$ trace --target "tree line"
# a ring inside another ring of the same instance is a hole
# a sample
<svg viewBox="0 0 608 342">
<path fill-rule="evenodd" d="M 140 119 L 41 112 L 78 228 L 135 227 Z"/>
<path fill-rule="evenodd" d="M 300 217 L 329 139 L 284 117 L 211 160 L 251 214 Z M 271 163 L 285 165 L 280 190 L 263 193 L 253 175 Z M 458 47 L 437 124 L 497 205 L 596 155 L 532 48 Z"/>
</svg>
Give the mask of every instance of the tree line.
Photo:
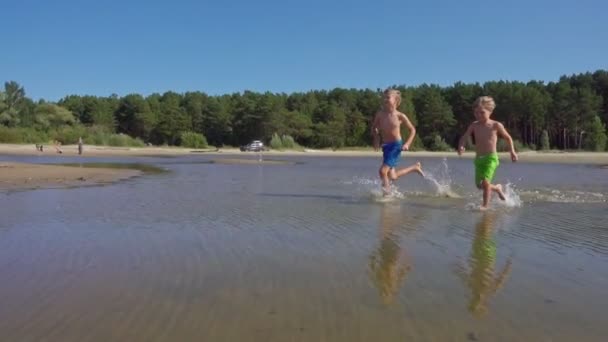
<svg viewBox="0 0 608 342">
<path fill-rule="evenodd" d="M 41 100 L 36 102 L 27 97 L 24 88 L 15 81 L 7 81 L 0 93 L 0 142 L 31 142 L 42 139 L 55 139 L 72 144 L 81 135 L 103 134 L 113 136 L 127 136 L 139 144 L 148 143 L 156 145 L 189 145 L 193 136 L 200 137 L 204 143 L 216 146 L 238 146 L 254 140 L 269 142 L 273 136 L 289 136 L 299 145 L 319 148 L 333 148 L 371 146 L 369 126 L 376 111 L 380 108 L 382 89 L 350 89 L 316 90 L 289 94 L 251 91 L 214 96 L 199 91 L 187 92 L 182 94 L 170 91 L 152 95 L 131 94 L 121 97 L 114 95 L 105 97 L 69 95 L 54 103 Z M 459 137 L 473 120 L 471 105 L 478 96 L 487 95 L 494 97 L 497 105 L 493 118 L 503 123 L 521 148 L 540 149 L 582 149 L 602 151 L 606 149 L 606 124 L 608 120 L 608 70 L 563 76 L 556 82 L 531 81 L 526 83 L 515 81 L 492 81 L 484 83 L 457 83 L 444 87 L 427 83 L 417 86 L 395 85 L 391 87 L 401 90 L 403 99 L 399 109 L 408 115 L 417 128 L 418 134 L 413 148 L 439 150 L 454 148 Z"/>
</svg>

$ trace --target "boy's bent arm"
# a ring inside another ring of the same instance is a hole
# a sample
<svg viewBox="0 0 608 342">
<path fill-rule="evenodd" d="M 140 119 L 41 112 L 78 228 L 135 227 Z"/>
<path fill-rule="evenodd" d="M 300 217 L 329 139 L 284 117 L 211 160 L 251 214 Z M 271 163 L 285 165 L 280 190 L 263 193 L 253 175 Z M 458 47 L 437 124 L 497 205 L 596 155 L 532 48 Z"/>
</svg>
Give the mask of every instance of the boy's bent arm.
<svg viewBox="0 0 608 342">
<path fill-rule="evenodd" d="M 514 150 L 514 146 L 512 138 L 501 123 L 497 123 L 497 130 L 500 136 L 504 138 L 507 142 L 509 146 L 511 152 L 515 152 Z"/>
<path fill-rule="evenodd" d="M 378 119 L 378 113 L 376 113 L 373 120 L 371 125 L 370 132 L 371 133 L 373 146 L 375 150 L 378 150 L 379 146 L 379 142 Z"/>
<path fill-rule="evenodd" d="M 409 119 L 408 120 L 407 116 L 404 114 L 402 112 L 400 116 L 402 121 L 406 126 L 406 127 L 409 131 L 409 135 L 407 140 L 404 145 L 405 149 L 409 149 L 415 137 L 416 133 L 416 129 Z"/>
<path fill-rule="evenodd" d="M 471 124 L 467 129 L 463 136 L 460 139 L 458 145 L 458 154 L 461 155 L 464 150 L 464 144 L 466 140 L 471 134 L 473 130 L 473 125 Z"/>
<path fill-rule="evenodd" d="M 378 117 L 378 113 L 374 114 L 374 119 L 373 117 L 372 123 L 370 127 L 370 132 L 372 136 L 375 136 L 377 133 L 376 129 L 377 127 Z"/>
<path fill-rule="evenodd" d="M 498 134 L 504 138 L 507 142 L 509 146 L 511 155 L 512 161 L 517 161 L 518 158 L 516 153 L 514 147 L 513 139 L 512 138 L 501 123 L 497 123 L 497 128 Z"/>
</svg>

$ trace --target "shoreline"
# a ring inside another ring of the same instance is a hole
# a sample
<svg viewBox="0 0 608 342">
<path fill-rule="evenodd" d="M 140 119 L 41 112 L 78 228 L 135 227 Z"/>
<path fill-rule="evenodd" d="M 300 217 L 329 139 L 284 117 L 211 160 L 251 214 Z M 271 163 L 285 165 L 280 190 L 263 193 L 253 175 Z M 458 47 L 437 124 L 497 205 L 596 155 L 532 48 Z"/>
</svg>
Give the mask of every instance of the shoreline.
<svg viewBox="0 0 608 342">
<path fill-rule="evenodd" d="M 228 155 L 232 157 L 241 156 L 254 156 L 259 154 L 255 152 L 243 152 L 236 148 L 224 148 L 194 149 L 175 147 L 117 147 L 85 145 L 83 155 L 78 155 L 78 145 L 66 145 L 61 147 L 63 153 L 57 153 L 52 146 L 47 146 L 44 152 L 36 151 L 34 144 L 0 144 L 0 155 L 43 156 L 54 156 L 59 158 L 63 156 L 96 157 L 170 157 L 204 155 L 210 155 L 215 156 Z M 608 152 L 576 152 L 554 151 L 541 152 L 537 151 L 527 151 L 518 153 L 520 162 L 575 164 L 608 165 Z M 305 149 L 301 151 L 280 151 L 274 150 L 262 152 L 263 156 L 308 156 L 331 157 L 382 157 L 381 151 L 374 151 L 370 149 L 325 150 Z M 416 152 L 406 152 L 402 155 L 407 158 L 464 158 L 471 159 L 475 156 L 474 152 L 465 152 L 462 156 L 458 156 L 456 152 L 442 152 L 418 151 Z M 509 153 L 503 152 L 498 154 L 501 161 L 510 161 Z"/>
<path fill-rule="evenodd" d="M 0 161 L 0 192 L 23 190 L 78 187 L 109 184 L 141 175 L 143 171 L 135 169 L 119 169 L 102 167 L 82 167 L 72 165 L 46 164 Z M 251 159 L 242 157 L 258 156 L 256 152 L 243 152 L 236 148 L 211 149 L 201 150 L 172 147 L 143 147 L 139 148 L 123 147 L 86 146 L 82 157 L 169 157 L 202 155 L 229 157 L 215 160 L 212 162 L 228 164 L 250 164 Z M 529 151 L 518 154 L 520 162 L 593 165 L 608 170 L 608 152 L 564 152 L 560 151 L 544 152 Z M 370 150 L 317 150 L 305 149 L 301 151 L 266 151 L 261 154 L 269 158 L 301 156 L 322 157 L 368 157 L 381 158 L 381 152 Z M 74 145 L 63 146 L 61 155 L 52 148 L 40 153 L 31 145 L 20 145 L 0 144 L 0 156 L 54 156 L 58 158 L 78 156 L 78 147 Z M 459 157 L 456 152 L 439 152 L 419 151 L 403 153 L 408 160 L 419 158 L 463 158 L 471 160 L 475 157 L 474 152 L 468 152 Z M 500 162 L 510 162 L 510 153 L 499 153 Z M 292 164 L 288 161 L 269 160 L 263 164 Z"/>
</svg>

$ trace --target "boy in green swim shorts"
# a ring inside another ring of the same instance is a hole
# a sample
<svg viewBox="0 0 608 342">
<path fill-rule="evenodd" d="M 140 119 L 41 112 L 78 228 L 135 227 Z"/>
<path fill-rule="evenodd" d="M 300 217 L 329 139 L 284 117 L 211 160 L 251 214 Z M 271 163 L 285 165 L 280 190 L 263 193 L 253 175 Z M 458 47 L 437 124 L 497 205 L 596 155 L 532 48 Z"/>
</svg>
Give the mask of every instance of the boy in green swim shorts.
<svg viewBox="0 0 608 342">
<path fill-rule="evenodd" d="M 499 165 L 499 160 L 496 148 L 498 136 L 500 136 L 506 140 L 510 149 L 511 158 L 513 162 L 517 161 L 518 157 L 514 149 L 512 138 L 501 123 L 500 123 L 489 118 L 496 106 L 492 97 L 486 96 L 481 96 L 473 103 L 474 115 L 477 120 L 470 125 L 465 133 L 461 138 L 459 142 L 458 154 L 461 155 L 464 151 L 464 144 L 466 140 L 472 133 L 475 137 L 476 157 L 474 162 L 475 168 L 475 182 L 477 187 L 483 190 L 483 204 L 481 209 L 487 209 L 492 191 L 496 192 L 501 200 L 506 200 L 501 185 L 492 183 L 496 170 Z"/>
</svg>

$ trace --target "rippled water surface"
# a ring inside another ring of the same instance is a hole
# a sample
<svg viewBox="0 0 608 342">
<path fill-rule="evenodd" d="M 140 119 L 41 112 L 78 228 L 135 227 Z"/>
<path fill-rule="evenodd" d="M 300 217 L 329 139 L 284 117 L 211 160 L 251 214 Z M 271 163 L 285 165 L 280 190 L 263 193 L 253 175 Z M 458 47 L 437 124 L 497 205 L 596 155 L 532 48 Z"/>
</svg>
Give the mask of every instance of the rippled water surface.
<svg viewBox="0 0 608 342">
<path fill-rule="evenodd" d="M 143 163 L 157 166 L 170 172 L 154 173 L 109 186 L 0 193 L 0 336 L 2 341 L 522 341 L 605 341 L 608 334 L 606 315 L 608 295 L 608 170 L 590 166 L 502 162 L 496 179 L 508 185 L 508 202 L 500 203 L 494 197 L 493 210 L 479 212 L 481 194 L 474 188 L 471 159 L 421 159 L 428 178 L 410 174 L 397 182 L 392 201 L 380 200 L 376 175 L 379 158 L 271 157 L 296 162 L 283 165 L 209 163 L 213 156 L 171 158 L 76 158 L 0 157 L 0 161 L 49 162 Z"/>
</svg>

